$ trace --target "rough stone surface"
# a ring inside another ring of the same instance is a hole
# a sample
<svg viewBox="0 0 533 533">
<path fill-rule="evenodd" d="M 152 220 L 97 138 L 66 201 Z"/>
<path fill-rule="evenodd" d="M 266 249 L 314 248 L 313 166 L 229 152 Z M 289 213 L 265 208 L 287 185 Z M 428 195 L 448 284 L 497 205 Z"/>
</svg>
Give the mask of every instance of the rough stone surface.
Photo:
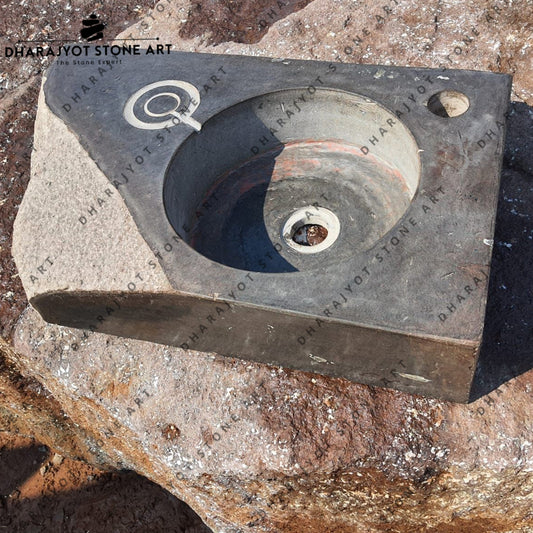
<svg viewBox="0 0 533 533">
<path fill-rule="evenodd" d="M 22 363 L 38 375 L 77 425 L 93 429 L 92 451 L 115 466 L 137 470 L 188 502 L 214 531 L 450 531 L 463 525 L 473 531 L 483 523 L 492 525 L 487 531 L 527 531 L 533 524 L 531 496 L 533 490 L 531 430 L 528 421 L 533 388 L 530 374 L 513 380 L 467 407 L 299 372 L 293 372 L 204 353 L 193 352 L 95 333 L 83 338 L 83 332 L 45 324 L 35 311 L 29 311 L 19 326 L 14 343 Z"/>
<path fill-rule="evenodd" d="M 322 0 L 290 5 L 290 10 L 304 8 L 287 16 L 282 5 L 270 2 L 271 18 L 262 2 L 254 9 L 248 3 L 162 1 L 154 12 L 122 36 L 159 36 L 163 42 L 175 42 L 175 49 L 372 63 L 487 69 L 514 74 L 514 93 L 504 165 L 487 320 L 487 346 L 478 371 L 478 400 L 470 405 L 456 405 L 299 372 L 288 371 L 207 354 L 46 325 L 33 310 L 28 311 L 18 327 L 15 338 L 16 364 L 43 383 L 74 424 L 82 428 L 94 461 L 137 470 L 189 503 L 215 531 L 316 532 L 533 532 L 533 463 L 531 413 L 533 382 L 530 330 L 533 319 L 528 281 L 531 261 L 532 220 L 533 120 L 530 2 L 484 2 L 473 4 L 434 1 L 422 6 L 390 1 L 387 8 L 345 1 Z M 60 197 L 62 216 L 78 214 L 69 200 Z M 128 281 L 127 272 L 112 281 L 118 285 Z M 129 223 L 127 216 L 117 207 L 122 226 Z"/>
<path fill-rule="evenodd" d="M 33 376 L 22 376 L 16 364 L 17 355 L 9 345 L 0 339 L 0 427 L 2 431 L 26 435 L 38 435 L 42 443 L 71 457 L 79 459 L 84 459 L 106 469 L 111 468 L 107 461 L 98 461 L 97 457 L 89 451 L 86 444 L 87 432 L 79 428 L 68 418 L 58 402 L 44 386 Z"/>
<path fill-rule="evenodd" d="M 141 0 L 132 5 L 107 5 L 97 1 L 81 0 L 74 5 L 66 0 L 35 1 L 22 3 L 17 0 L 8 0 L 1 4 L 0 31 L 2 38 L 2 50 L 0 74 L 0 336 L 9 339 L 14 325 L 27 303 L 18 274 L 11 255 L 12 229 L 16 214 L 30 176 L 30 156 L 33 144 L 33 130 L 42 71 L 50 64 L 50 58 L 4 58 L 4 46 L 12 46 L 19 40 L 46 39 L 64 37 L 67 32 L 71 38 L 76 36 L 82 19 L 92 12 L 97 13 L 107 24 L 105 34 L 107 41 L 142 16 L 155 4 L 155 0 Z"/>
<path fill-rule="evenodd" d="M 171 288 L 158 263 L 140 280 L 134 276 L 137 272 L 144 271 L 153 254 L 139 233 L 122 199 L 96 164 L 81 147 L 76 137 L 58 117 L 51 113 L 44 101 L 44 93 L 41 91 L 35 126 L 35 138 L 32 156 L 32 177 L 25 194 L 35 199 L 31 202 L 25 201 L 21 204 L 14 227 L 13 255 L 17 257 L 17 266 L 28 298 L 53 290 L 69 290 L 104 291 L 123 290 L 131 282 L 135 281 L 139 291 L 146 287 L 155 292 Z M 81 212 L 86 214 L 87 206 L 98 205 L 97 215 L 86 226 L 78 222 Z M 106 191 L 111 194 L 104 194 L 106 205 L 102 209 L 95 201 L 95 191 Z M 58 157 L 57 147 L 60 141 L 63 155 Z M 56 175 L 61 179 L 50 179 Z M 48 134 L 54 132 L 53 138 Z"/>
</svg>

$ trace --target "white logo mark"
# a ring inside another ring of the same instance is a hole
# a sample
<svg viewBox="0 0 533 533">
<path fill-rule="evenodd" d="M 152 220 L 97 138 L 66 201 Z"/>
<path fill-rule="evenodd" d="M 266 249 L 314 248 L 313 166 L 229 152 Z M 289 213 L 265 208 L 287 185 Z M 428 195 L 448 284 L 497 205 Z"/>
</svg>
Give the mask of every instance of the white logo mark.
<svg viewBox="0 0 533 533">
<path fill-rule="evenodd" d="M 127 101 L 123 111 L 124 117 L 132 126 L 141 129 L 155 130 L 174 126 L 181 123 L 187 124 L 197 131 L 201 130 L 201 124 L 192 117 L 192 113 L 198 108 L 200 101 L 200 94 L 196 87 L 189 83 L 184 81 L 174 80 L 163 80 L 145 86 L 134 93 Z M 135 106 L 140 99 L 147 93 L 161 87 L 175 87 L 183 90 L 187 95 L 189 101 L 180 109 L 182 100 L 178 94 L 168 91 L 158 92 L 147 99 L 141 109 L 149 117 L 155 118 L 170 117 L 165 120 L 154 122 L 145 122 L 139 119 L 135 113 Z M 153 109 L 157 107 L 156 99 L 167 98 L 174 99 L 174 105 L 169 109 L 162 111 Z"/>
</svg>

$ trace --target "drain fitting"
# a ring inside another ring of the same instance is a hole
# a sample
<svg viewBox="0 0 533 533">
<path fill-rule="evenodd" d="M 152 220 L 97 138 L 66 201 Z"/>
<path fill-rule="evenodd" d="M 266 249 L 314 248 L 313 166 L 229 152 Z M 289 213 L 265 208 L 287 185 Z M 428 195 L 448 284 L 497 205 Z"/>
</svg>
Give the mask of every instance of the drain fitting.
<svg viewBox="0 0 533 533">
<path fill-rule="evenodd" d="M 282 228 L 282 237 L 287 245 L 291 248 L 303 254 L 311 254 L 320 252 L 330 247 L 338 238 L 340 231 L 340 225 L 339 220 L 333 212 L 323 207 L 309 206 L 297 210 L 287 219 Z"/>
</svg>

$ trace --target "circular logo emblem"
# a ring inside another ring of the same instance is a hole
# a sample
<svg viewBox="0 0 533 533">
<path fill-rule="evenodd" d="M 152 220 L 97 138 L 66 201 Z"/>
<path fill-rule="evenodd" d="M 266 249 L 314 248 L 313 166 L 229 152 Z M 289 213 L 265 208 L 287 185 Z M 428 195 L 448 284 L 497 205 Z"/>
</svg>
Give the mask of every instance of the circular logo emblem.
<svg viewBox="0 0 533 533">
<path fill-rule="evenodd" d="M 200 95 L 198 90 L 190 83 L 178 80 L 164 80 L 146 85 L 131 95 L 124 108 L 123 114 L 128 123 L 137 128 L 151 130 L 160 129 L 177 125 L 181 123 L 187 124 L 197 131 L 201 130 L 201 124 L 192 117 L 192 113 L 197 109 L 200 103 Z"/>
</svg>

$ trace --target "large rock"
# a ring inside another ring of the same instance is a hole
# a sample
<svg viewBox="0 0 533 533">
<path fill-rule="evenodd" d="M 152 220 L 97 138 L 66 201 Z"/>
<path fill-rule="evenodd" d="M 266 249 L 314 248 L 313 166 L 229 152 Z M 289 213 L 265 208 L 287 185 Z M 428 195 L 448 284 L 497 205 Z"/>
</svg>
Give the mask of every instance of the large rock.
<svg viewBox="0 0 533 533">
<path fill-rule="evenodd" d="M 111 337 L 98 332 L 86 332 L 45 324 L 34 310 L 27 311 L 14 336 L 18 365 L 43 382 L 75 426 L 84 429 L 91 454 L 102 462 L 139 471 L 189 503 L 215 531 L 301 532 L 446 531 L 533 531 L 533 429 L 530 421 L 533 380 L 530 332 L 533 316 L 527 279 L 533 255 L 529 243 L 533 234 L 531 176 L 533 165 L 531 58 L 526 2 L 516 2 L 509 6 L 434 2 L 421 6 L 391 2 L 384 6 L 356 6 L 350 1 L 316 0 L 290 16 L 285 13 L 306 4 L 282 2 L 259 3 L 255 10 L 246 5 L 163 0 L 153 13 L 122 36 L 158 36 L 162 42 L 175 42 L 176 49 L 374 63 L 489 69 L 514 73 L 515 102 L 511 109 L 487 315 L 485 349 L 478 372 L 477 401 L 466 406 L 437 401 L 334 379 L 132 340 Z M 14 247 L 24 248 L 26 238 L 38 244 L 18 262 L 28 296 L 58 284 L 92 290 L 126 290 L 129 282 L 136 279 L 143 289 L 165 291 L 168 283 L 159 267 L 138 279 L 151 255 L 116 193 L 92 222 L 90 241 L 81 232 L 81 226 L 62 222 L 77 219 L 87 197 L 106 185 L 106 179 L 62 122 L 41 106 L 37 123 L 30 194 L 37 199 L 41 190 L 54 200 L 22 204 L 18 224 L 33 228 L 28 235 L 18 234 Z M 77 265 L 94 265 L 92 277 L 80 277 Z M 138 269 L 122 270 L 123 258 L 138 262 Z M 94 186 L 84 189 L 79 176 L 91 176 Z M 43 180 L 43 168 L 56 179 Z M 52 126 L 57 133 L 52 140 L 46 133 Z M 57 145 L 63 145 L 63 157 L 57 157 Z"/>
<path fill-rule="evenodd" d="M 21 322 L 14 342 L 25 363 L 47 386 L 69 416 L 79 427 L 92 429 L 91 450 L 115 466 L 135 470 L 164 486 L 191 505 L 215 531 L 380 531 L 385 523 L 395 531 L 432 530 L 442 532 L 461 525 L 470 525 L 469 531 L 526 531 L 533 522 L 531 499 L 533 488 L 530 407 L 532 391 L 531 375 L 518 377 L 469 406 L 441 402 L 402 393 L 352 384 L 347 381 L 242 362 L 218 356 L 91 333 L 84 338 L 83 332 L 45 324 L 35 311 L 29 311 Z M 489 522 L 492 529 L 478 529 Z"/>
</svg>

